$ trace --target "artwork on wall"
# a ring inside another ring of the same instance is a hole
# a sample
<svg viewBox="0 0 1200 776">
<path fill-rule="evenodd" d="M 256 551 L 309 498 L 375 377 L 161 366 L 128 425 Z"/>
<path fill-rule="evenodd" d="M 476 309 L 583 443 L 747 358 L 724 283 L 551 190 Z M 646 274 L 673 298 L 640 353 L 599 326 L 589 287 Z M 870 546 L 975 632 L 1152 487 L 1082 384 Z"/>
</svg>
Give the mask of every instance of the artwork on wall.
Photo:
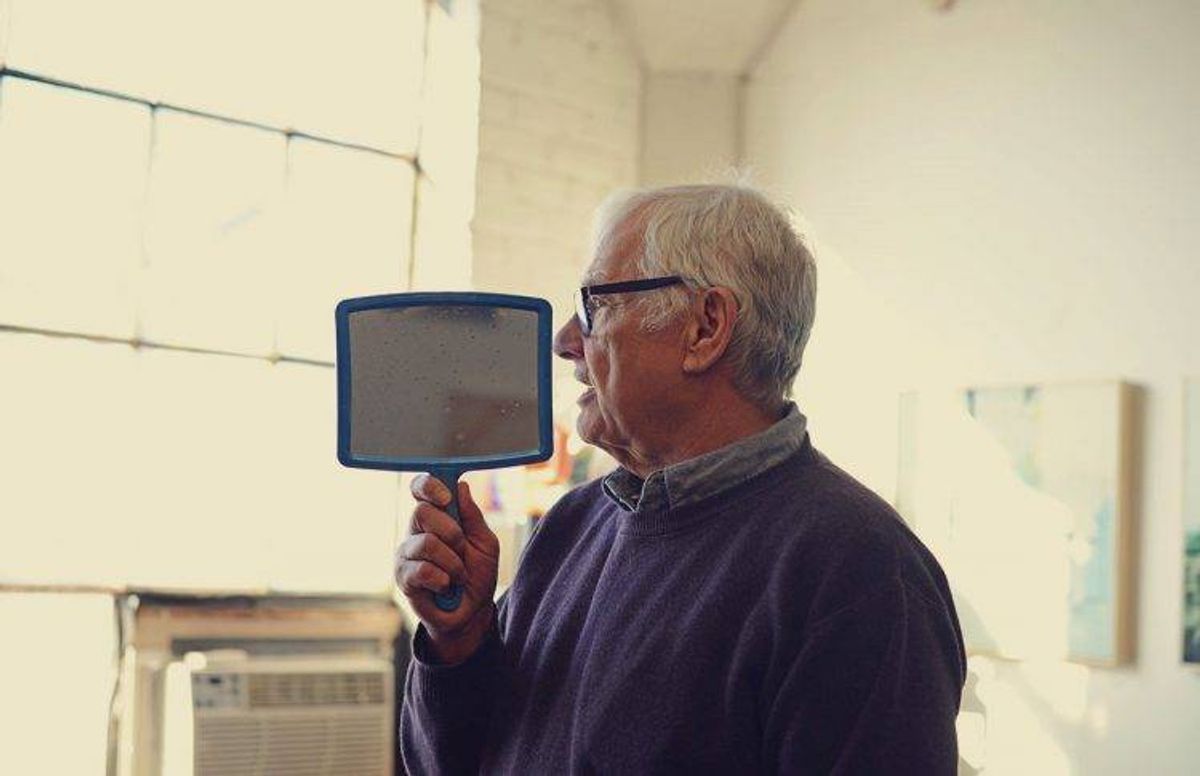
<svg viewBox="0 0 1200 776">
<path fill-rule="evenodd" d="M 1135 526 L 1132 511 L 1137 436 L 1135 432 L 1137 392 L 1135 387 L 1116 381 L 987 388 L 905 394 L 901 399 L 900 460 L 896 506 L 942 563 L 952 586 L 969 652 L 1012 658 L 1051 657 L 1098 665 L 1114 665 L 1133 658 Z"/>
<path fill-rule="evenodd" d="M 1183 659 L 1185 663 L 1200 665 L 1200 379 L 1189 379 L 1184 384 L 1184 446 L 1183 510 L 1184 546 Z"/>
</svg>

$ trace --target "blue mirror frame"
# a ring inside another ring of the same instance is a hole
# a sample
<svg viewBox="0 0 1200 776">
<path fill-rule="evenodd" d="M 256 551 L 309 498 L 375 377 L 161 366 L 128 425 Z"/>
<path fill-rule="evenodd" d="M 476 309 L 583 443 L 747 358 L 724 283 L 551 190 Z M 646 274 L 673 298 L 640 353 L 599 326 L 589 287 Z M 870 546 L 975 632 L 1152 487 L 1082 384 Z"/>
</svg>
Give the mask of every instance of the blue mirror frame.
<svg viewBox="0 0 1200 776">
<path fill-rule="evenodd" d="M 547 460 L 553 453 L 551 364 L 552 312 L 550 304 L 542 298 L 506 294 L 463 292 L 415 292 L 359 297 L 342 300 L 335 309 L 337 359 L 338 427 L 337 458 L 344 466 L 399 471 L 425 471 L 452 482 L 464 471 L 502 467 Z M 391 458 L 355 455 L 351 451 L 351 394 L 350 385 L 352 357 L 349 338 L 349 318 L 352 313 L 374 309 L 442 305 L 493 307 L 533 311 L 537 314 L 537 333 L 538 449 L 515 454 L 449 458 Z"/>
</svg>

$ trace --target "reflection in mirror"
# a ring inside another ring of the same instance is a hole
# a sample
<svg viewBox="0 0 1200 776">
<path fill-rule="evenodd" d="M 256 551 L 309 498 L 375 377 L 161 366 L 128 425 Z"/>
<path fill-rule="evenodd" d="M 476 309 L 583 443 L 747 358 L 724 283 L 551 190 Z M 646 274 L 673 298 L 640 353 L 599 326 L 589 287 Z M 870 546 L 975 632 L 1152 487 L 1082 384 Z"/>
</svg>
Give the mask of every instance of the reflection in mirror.
<svg viewBox="0 0 1200 776">
<path fill-rule="evenodd" d="M 349 344 L 352 363 L 350 434 L 352 455 L 389 459 L 454 459 L 533 453 L 539 449 L 538 400 L 538 347 L 538 314 L 534 310 L 472 305 L 439 305 L 363 310 L 349 315 Z"/>
</svg>

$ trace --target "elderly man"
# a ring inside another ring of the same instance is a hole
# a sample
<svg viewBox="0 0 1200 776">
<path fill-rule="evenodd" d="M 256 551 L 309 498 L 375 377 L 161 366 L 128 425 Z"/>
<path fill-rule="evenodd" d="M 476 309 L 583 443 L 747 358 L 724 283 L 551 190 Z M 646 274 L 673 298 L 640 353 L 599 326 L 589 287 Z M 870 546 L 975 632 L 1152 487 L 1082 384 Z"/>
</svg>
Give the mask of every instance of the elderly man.
<svg viewBox="0 0 1200 776">
<path fill-rule="evenodd" d="M 571 361 L 583 385 L 578 426 L 582 438 L 612 454 L 621 468 L 568 494 L 545 516 L 524 552 L 513 584 L 494 606 L 498 544 L 465 486 L 460 486 L 462 527 L 441 510 L 450 495 L 430 477 L 416 480 L 412 534 L 397 551 L 396 580 L 420 618 L 401 716 L 401 750 L 412 773 L 615 774 L 668 773 L 952 774 L 956 770 L 955 718 L 965 674 L 963 645 L 951 597 L 939 565 L 888 505 L 812 448 L 803 414 L 787 398 L 813 324 L 815 297 L 814 263 L 783 214 L 752 190 L 727 186 L 689 186 L 632 193 L 612 202 L 600 218 L 594 256 L 572 318 L 555 336 L 555 354 Z M 431 596 L 453 582 L 464 585 L 464 604 L 452 614 L 437 609 Z"/>
</svg>

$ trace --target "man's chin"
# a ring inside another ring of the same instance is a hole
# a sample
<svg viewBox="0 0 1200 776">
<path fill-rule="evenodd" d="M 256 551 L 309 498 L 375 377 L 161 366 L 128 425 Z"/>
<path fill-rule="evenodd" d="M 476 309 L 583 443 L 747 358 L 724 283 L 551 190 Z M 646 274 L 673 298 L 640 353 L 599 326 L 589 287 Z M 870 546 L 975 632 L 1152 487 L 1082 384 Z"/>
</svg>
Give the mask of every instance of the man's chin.
<svg viewBox="0 0 1200 776">
<path fill-rule="evenodd" d="M 590 445 L 596 445 L 595 439 L 591 432 L 591 425 L 585 422 L 584 415 L 581 413 L 578 417 L 576 423 L 576 430 L 580 439 L 584 442 Z"/>
<path fill-rule="evenodd" d="M 595 409 L 592 407 L 585 406 L 576 418 L 576 429 L 581 440 L 586 443 L 604 449 L 604 447 L 600 439 L 600 430 L 597 422 Z"/>
</svg>

